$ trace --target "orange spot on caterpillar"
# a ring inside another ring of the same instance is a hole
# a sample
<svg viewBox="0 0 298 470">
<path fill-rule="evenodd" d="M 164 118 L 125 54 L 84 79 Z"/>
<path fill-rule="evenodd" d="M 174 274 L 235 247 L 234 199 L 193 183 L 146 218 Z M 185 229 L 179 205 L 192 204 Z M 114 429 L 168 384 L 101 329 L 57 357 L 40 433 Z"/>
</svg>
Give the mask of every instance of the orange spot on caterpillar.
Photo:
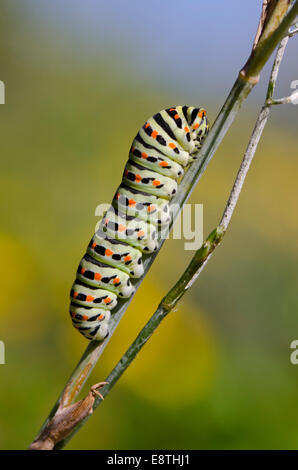
<svg viewBox="0 0 298 470">
<path fill-rule="evenodd" d="M 99 319 L 99 321 L 104 319 L 106 317 L 104 316 L 106 315 L 102 314 L 98 316 L 97 319 L 98 321 Z"/>
<path fill-rule="evenodd" d="M 75 298 L 78 296 L 78 292 L 74 292 L 73 295 L 74 299 Z"/>
<path fill-rule="evenodd" d="M 143 230 L 140 230 L 137 234 L 138 238 L 139 237 L 145 236 L 143 235 L 145 234 Z"/>
<path fill-rule="evenodd" d="M 174 108 L 170 108 L 170 110 L 171 112 L 177 110 Z"/>
<path fill-rule="evenodd" d="M 127 229 L 126 228 L 124 225 L 120 224 L 118 226 L 118 230 L 119 232 L 123 232 Z"/>
<path fill-rule="evenodd" d="M 71 312 L 72 319 L 73 318 L 75 318 L 76 314 L 73 312 Z"/>
<path fill-rule="evenodd" d="M 151 137 L 155 139 L 157 137 L 158 133 L 156 130 L 152 131 L 151 136 Z"/>
<path fill-rule="evenodd" d="M 129 199 L 128 203 L 130 207 L 131 206 L 132 206 L 136 204 L 136 201 L 132 199 Z"/>
<path fill-rule="evenodd" d="M 147 153 L 143 152 L 142 152 L 141 156 L 143 159 L 147 159 L 148 155 Z"/>
<path fill-rule="evenodd" d="M 120 282 L 120 278 L 116 277 L 118 278 L 116 278 L 113 280 L 113 284 L 118 284 Z"/>
<path fill-rule="evenodd" d="M 151 125 L 147 122 L 144 127 L 147 128 Z"/>
<path fill-rule="evenodd" d="M 101 280 L 102 277 L 100 273 L 95 273 L 94 275 L 94 279 L 99 280 Z"/>
<path fill-rule="evenodd" d="M 111 298 L 110 297 L 106 297 L 108 298 L 104 299 L 104 303 L 107 304 L 111 302 Z"/>
<path fill-rule="evenodd" d="M 135 176 L 135 180 L 136 182 L 140 182 L 142 179 L 141 175 L 137 174 Z"/>
<path fill-rule="evenodd" d="M 86 270 L 85 268 L 81 268 L 81 274 L 84 274 Z"/>
<path fill-rule="evenodd" d="M 127 168 L 124 172 L 125 176 L 129 175 L 128 174 L 128 172 Z"/>
<path fill-rule="evenodd" d="M 117 201 L 118 200 L 120 196 L 120 193 L 117 193 L 116 196 Z"/>
<path fill-rule="evenodd" d="M 168 165 L 168 163 L 164 161 L 163 161 L 159 163 L 159 166 L 163 167 L 167 167 Z"/>
<path fill-rule="evenodd" d="M 155 180 L 151 183 L 155 186 L 159 186 L 161 184 L 159 180 Z"/>
<path fill-rule="evenodd" d="M 88 315 L 83 315 L 82 318 L 84 320 L 88 320 Z"/>
<path fill-rule="evenodd" d="M 184 128 L 185 132 L 187 132 L 188 134 L 189 130 L 189 129 L 186 125 Z"/>
<path fill-rule="evenodd" d="M 173 149 L 177 146 L 175 144 L 171 142 L 171 143 L 168 144 L 169 147 Z"/>
<path fill-rule="evenodd" d="M 107 256 L 111 256 L 113 253 L 111 250 L 107 249 L 105 251 L 105 255 Z"/>
<path fill-rule="evenodd" d="M 149 205 L 151 206 L 148 206 L 147 210 L 149 213 L 155 210 L 155 206 L 153 205 Z"/>
<path fill-rule="evenodd" d="M 92 245 L 93 250 L 96 246 L 96 242 L 93 242 Z"/>
<path fill-rule="evenodd" d="M 131 260 L 131 256 L 128 255 L 124 257 L 124 261 L 126 262 Z"/>
<path fill-rule="evenodd" d="M 179 114 L 175 114 L 174 117 L 175 120 L 179 119 Z"/>
<path fill-rule="evenodd" d="M 86 300 L 88 302 L 92 302 L 94 299 L 94 297 L 90 295 L 87 295 Z"/>
<path fill-rule="evenodd" d="M 197 123 L 192 127 L 195 129 L 197 129 L 199 126 L 199 124 Z"/>
</svg>

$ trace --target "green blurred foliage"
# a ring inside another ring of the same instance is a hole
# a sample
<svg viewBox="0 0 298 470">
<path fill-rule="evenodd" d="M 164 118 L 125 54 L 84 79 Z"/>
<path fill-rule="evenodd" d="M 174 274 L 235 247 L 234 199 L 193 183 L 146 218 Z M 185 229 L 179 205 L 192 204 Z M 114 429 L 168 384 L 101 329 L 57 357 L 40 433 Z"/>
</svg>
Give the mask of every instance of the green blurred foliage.
<svg viewBox="0 0 298 470">
<path fill-rule="evenodd" d="M 68 55 L 56 46 L 54 37 L 48 38 L 19 18 L 16 11 L 8 10 L 1 26 L 2 79 L 6 84 L 6 103 L 1 109 L 2 171 L 0 177 L 3 204 L 0 235 L 2 259 L 1 281 L 2 299 L 0 308 L 1 338 L 6 344 L 6 365 L 0 366 L 0 445 L 2 449 L 25 449 L 38 430 L 87 344 L 72 327 L 68 315 L 68 294 L 78 262 L 93 232 L 96 221 L 94 211 L 97 204 L 110 201 L 121 175 L 131 140 L 146 118 L 161 108 L 185 101 L 181 93 L 161 92 L 158 86 L 126 69 L 120 56 L 99 55 L 97 60 Z M 298 368 L 290 364 L 290 342 L 298 337 L 297 298 L 297 183 L 297 135 L 285 120 L 276 119 L 268 125 L 243 190 L 229 232 L 200 279 L 175 312 L 168 317 L 99 409 L 67 447 L 72 449 L 179 448 L 204 449 L 233 448 L 297 448 L 298 437 L 296 400 L 298 381 Z M 89 380 L 89 385 L 104 379 L 154 310 L 161 298 L 183 270 L 193 253 L 183 250 L 183 241 L 170 240 L 165 245 Z M 191 198 L 191 202 L 204 203 L 204 234 L 208 234 L 219 220 L 254 121 L 254 112 L 246 106 Z M 212 119 L 224 97 L 215 97 L 213 103 L 198 103 L 193 96 L 194 103 L 206 106 Z"/>
</svg>

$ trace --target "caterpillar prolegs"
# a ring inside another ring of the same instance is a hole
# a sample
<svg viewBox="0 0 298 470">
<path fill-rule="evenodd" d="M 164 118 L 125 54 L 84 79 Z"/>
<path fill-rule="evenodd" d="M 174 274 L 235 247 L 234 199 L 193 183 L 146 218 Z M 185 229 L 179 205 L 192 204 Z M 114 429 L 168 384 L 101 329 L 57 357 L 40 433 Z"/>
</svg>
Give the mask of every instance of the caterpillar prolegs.
<svg viewBox="0 0 298 470">
<path fill-rule="evenodd" d="M 76 278 L 70 293 L 71 300 L 70 309 L 73 324 L 88 340 L 103 340 L 109 333 L 109 324 L 111 311 L 117 304 L 117 298 L 127 299 L 134 293 L 134 287 L 130 278 L 140 278 L 144 272 L 142 255 L 152 253 L 158 249 L 158 231 L 160 227 L 165 227 L 171 220 L 169 203 L 177 191 L 178 185 L 183 177 L 185 169 L 197 158 L 197 154 L 208 131 L 208 123 L 205 110 L 201 108 L 178 106 L 161 111 L 148 120 L 139 131 L 132 144 L 124 171 L 122 181 L 116 192 L 111 205 L 104 215 L 97 230 L 89 244 L 87 250 L 78 267 Z"/>
</svg>

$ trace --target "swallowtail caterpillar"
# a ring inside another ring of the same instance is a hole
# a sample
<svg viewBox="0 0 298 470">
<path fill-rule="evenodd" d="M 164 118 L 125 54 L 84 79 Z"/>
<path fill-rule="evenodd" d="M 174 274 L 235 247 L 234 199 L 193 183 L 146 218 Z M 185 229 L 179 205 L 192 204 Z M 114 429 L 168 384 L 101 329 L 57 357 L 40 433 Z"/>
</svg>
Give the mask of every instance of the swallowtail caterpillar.
<svg viewBox="0 0 298 470">
<path fill-rule="evenodd" d="M 208 123 L 205 109 L 183 106 L 177 106 L 159 112 L 149 119 L 139 131 L 132 144 L 124 171 L 122 181 L 116 192 L 111 205 L 104 215 L 97 231 L 91 240 L 78 268 L 76 278 L 71 290 L 70 313 L 74 327 L 88 339 L 102 341 L 109 333 L 109 323 L 111 312 L 117 304 L 117 298 L 127 299 L 133 294 L 134 288 L 131 278 L 140 278 L 144 272 L 142 256 L 150 254 L 158 249 L 158 229 L 170 223 L 170 200 L 176 193 L 186 168 L 197 158 L 197 154 L 208 131 Z"/>
</svg>

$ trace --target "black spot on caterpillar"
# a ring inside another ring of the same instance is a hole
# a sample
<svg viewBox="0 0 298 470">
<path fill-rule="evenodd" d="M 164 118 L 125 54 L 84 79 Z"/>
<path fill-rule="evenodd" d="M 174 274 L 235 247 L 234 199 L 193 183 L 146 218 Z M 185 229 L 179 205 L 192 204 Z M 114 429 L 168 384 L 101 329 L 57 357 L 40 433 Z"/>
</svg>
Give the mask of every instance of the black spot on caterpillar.
<svg viewBox="0 0 298 470">
<path fill-rule="evenodd" d="M 184 168 L 194 161 L 208 130 L 206 111 L 202 108 L 183 106 L 177 106 L 162 111 L 150 118 L 139 131 L 132 144 L 124 171 L 122 181 L 116 192 L 111 205 L 102 218 L 99 228 L 88 245 L 87 252 L 82 259 L 78 268 L 76 278 L 71 290 L 70 313 L 74 327 L 90 340 L 102 340 L 108 336 L 111 312 L 117 304 L 117 296 L 123 299 L 131 297 L 135 289 L 129 278 L 140 278 L 144 272 L 142 257 L 142 253 L 150 254 L 158 249 L 157 232 L 159 227 L 170 223 L 169 201 L 177 191 L 178 183 L 184 175 Z"/>
</svg>

